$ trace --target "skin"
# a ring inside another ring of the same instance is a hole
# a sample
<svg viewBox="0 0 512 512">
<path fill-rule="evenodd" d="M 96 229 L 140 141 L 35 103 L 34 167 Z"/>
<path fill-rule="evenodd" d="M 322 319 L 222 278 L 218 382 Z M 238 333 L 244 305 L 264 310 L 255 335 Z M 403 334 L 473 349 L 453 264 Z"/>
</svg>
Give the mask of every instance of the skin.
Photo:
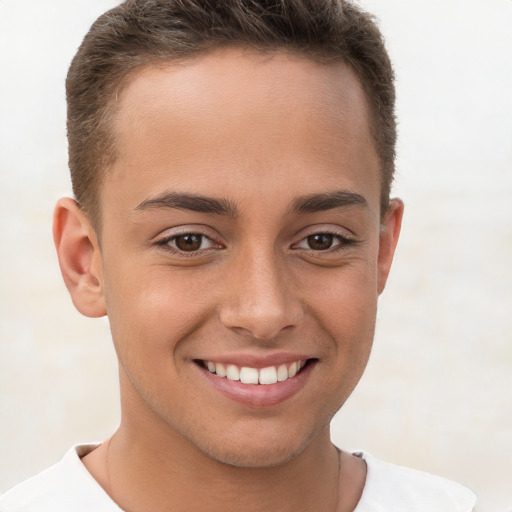
<svg viewBox="0 0 512 512">
<path fill-rule="evenodd" d="M 383 291 L 399 234 L 403 203 L 394 199 L 385 217 L 380 219 L 379 163 L 370 133 L 365 95 L 353 71 L 342 63 L 324 65 L 299 56 L 282 53 L 267 54 L 223 48 L 183 64 L 143 68 L 121 94 L 115 128 L 118 157 L 101 190 L 102 219 L 101 238 L 73 200 L 61 199 L 56 207 L 54 233 L 62 272 L 76 308 L 87 316 L 108 315 L 119 362 L 122 411 L 121 425 L 111 440 L 82 459 L 89 471 L 125 511 L 164 511 L 171 502 L 175 511 L 207 510 L 352 511 L 360 498 L 365 478 L 364 461 L 343 452 L 338 476 L 338 453 L 330 441 L 329 422 L 360 380 L 372 346 L 378 295 Z M 228 398 L 213 388 L 196 361 L 228 359 L 235 354 L 250 358 L 300 354 L 312 361 L 306 383 L 290 398 L 270 406 L 247 405 Z M 228 211 L 217 213 L 190 210 L 196 199 L 176 207 L 176 193 L 211 198 L 229 206 Z M 186 252 L 178 250 L 185 233 L 199 234 L 200 249 Z M 330 198 L 329 204 L 306 206 L 312 195 Z M 320 249 L 314 243 L 316 234 L 326 234 Z"/>
</svg>

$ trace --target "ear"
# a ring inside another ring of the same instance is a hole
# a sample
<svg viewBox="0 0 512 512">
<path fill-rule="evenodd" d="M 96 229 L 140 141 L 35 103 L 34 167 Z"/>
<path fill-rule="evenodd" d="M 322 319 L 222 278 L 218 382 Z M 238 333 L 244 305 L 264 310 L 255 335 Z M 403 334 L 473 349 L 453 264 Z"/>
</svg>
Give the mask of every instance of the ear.
<svg viewBox="0 0 512 512">
<path fill-rule="evenodd" d="M 54 214 L 53 231 L 54 240 L 57 251 L 61 272 L 68 290 L 71 296 L 73 303 L 79 312 L 88 317 L 100 317 L 106 315 L 102 274 L 102 261 L 96 233 L 89 220 L 77 203 L 72 198 L 62 198 L 57 203 Z"/>
<path fill-rule="evenodd" d="M 378 268 L 378 293 L 381 294 L 385 287 L 393 259 L 395 249 L 399 238 L 404 208 L 404 203 L 399 199 L 392 199 L 381 226 L 379 241 Z"/>
</svg>

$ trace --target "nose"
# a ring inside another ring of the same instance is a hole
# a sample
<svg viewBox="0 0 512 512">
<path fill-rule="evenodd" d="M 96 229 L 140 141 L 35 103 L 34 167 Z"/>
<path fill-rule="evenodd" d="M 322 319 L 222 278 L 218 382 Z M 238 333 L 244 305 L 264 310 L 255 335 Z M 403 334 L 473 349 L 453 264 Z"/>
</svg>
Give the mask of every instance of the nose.
<svg viewBox="0 0 512 512">
<path fill-rule="evenodd" d="M 303 310 L 299 296 L 297 284 L 290 274 L 285 261 L 280 261 L 271 250 L 265 254 L 261 251 L 245 251 L 231 268 L 228 279 L 225 285 L 227 290 L 220 308 L 220 320 L 224 326 L 241 334 L 264 340 L 270 340 L 277 337 L 283 330 L 290 330 L 297 326 L 303 317 Z"/>
</svg>

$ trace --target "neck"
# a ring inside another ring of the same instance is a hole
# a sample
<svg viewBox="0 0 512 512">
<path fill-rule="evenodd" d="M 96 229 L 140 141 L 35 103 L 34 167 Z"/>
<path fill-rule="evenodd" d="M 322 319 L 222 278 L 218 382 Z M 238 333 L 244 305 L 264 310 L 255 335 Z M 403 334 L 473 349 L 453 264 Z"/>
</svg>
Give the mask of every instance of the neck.
<svg viewBox="0 0 512 512">
<path fill-rule="evenodd" d="M 154 437 L 133 436 L 133 430 L 121 426 L 109 444 L 106 460 L 108 461 L 106 490 L 121 507 L 128 512 L 138 512 L 168 510 L 170 503 L 175 512 L 206 510 L 213 512 L 243 510 L 249 512 L 267 510 L 290 512 L 318 510 L 334 512 L 337 508 L 339 481 L 339 458 L 337 450 L 330 442 L 328 429 L 317 436 L 301 454 L 278 466 L 263 468 L 240 468 L 221 463 L 212 459 L 184 441 L 171 443 L 168 435 L 165 443 L 161 443 Z"/>
</svg>

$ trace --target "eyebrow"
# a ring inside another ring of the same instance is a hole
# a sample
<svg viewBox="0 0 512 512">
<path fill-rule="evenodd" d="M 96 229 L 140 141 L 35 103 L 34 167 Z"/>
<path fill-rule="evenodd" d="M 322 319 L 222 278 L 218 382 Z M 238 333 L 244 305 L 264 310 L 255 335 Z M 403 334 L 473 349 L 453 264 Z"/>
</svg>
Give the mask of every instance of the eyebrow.
<svg viewBox="0 0 512 512">
<path fill-rule="evenodd" d="M 146 199 L 135 208 L 135 210 L 148 210 L 162 208 L 167 208 L 183 210 L 189 210 L 201 213 L 213 214 L 234 217 L 238 216 L 238 211 L 236 205 L 227 199 L 218 199 L 192 194 L 173 192 L 166 192 L 155 197 Z"/>
<path fill-rule="evenodd" d="M 345 208 L 355 206 L 360 206 L 368 209 L 368 203 L 362 195 L 347 191 L 341 190 L 343 191 L 337 191 L 325 193 L 307 195 L 294 200 L 291 208 L 291 212 L 300 213 L 312 213 L 329 210 L 337 208 Z"/>
<path fill-rule="evenodd" d="M 192 194 L 173 192 L 165 192 L 157 196 L 146 199 L 135 208 L 136 211 L 141 211 L 162 208 L 166 208 L 195 211 L 195 212 L 228 216 L 234 218 L 238 216 L 238 210 L 235 204 L 227 199 L 219 199 Z M 359 194 L 347 191 L 335 191 L 333 192 L 314 194 L 299 197 L 294 200 L 289 211 L 295 213 L 301 214 L 312 213 L 329 210 L 337 208 L 345 208 L 353 206 L 361 206 L 367 208 L 368 204 L 365 198 Z"/>
</svg>

